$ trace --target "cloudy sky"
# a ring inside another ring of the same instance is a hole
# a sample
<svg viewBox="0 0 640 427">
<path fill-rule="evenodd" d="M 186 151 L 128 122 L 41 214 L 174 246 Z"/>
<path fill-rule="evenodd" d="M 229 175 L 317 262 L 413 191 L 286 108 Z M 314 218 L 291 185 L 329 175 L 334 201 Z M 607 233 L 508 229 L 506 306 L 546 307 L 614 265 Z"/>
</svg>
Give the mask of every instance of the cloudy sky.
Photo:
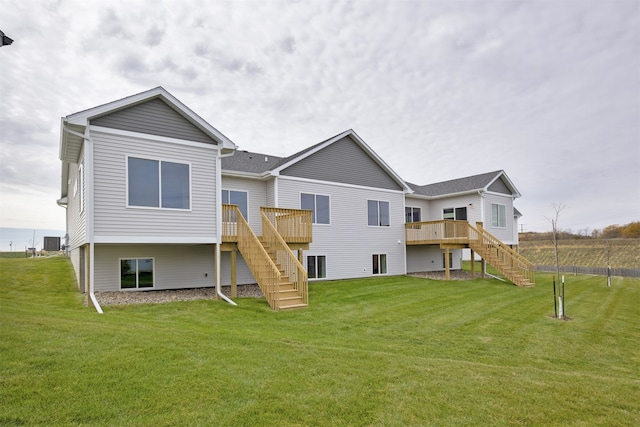
<svg viewBox="0 0 640 427">
<path fill-rule="evenodd" d="M 523 196 L 516 201 L 524 231 L 547 231 L 554 203 L 565 204 L 558 226 L 575 231 L 640 220 L 640 2 L 636 0 L 570 0 L 323 1 L 61 0 L 56 1 L 0 0 L 0 29 L 16 41 L 0 49 L 0 221 L 2 227 L 64 229 L 64 210 L 54 203 L 60 195 L 60 163 L 58 155 L 60 117 L 161 85 L 245 150 L 286 156 L 352 127 L 403 179 L 418 184 L 427 184 L 495 170 L 504 169 Z"/>
</svg>

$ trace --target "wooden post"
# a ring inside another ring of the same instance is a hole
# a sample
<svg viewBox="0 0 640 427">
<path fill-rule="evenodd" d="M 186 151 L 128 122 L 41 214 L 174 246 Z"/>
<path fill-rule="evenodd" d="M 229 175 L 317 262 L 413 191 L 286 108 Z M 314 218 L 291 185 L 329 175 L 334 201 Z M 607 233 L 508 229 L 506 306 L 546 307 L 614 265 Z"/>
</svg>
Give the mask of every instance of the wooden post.
<svg viewBox="0 0 640 427">
<path fill-rule="evenodd" d="M 231 252 L 231 297 L 233 298 L 237 297 L 237 272 L 236 268 L 237 264 L 236 265 L 237 255 L 237 250 L 233 249 Z"/>
<path fill-rule="evenodd" d="M 296 252 L 298 252 L 298 259 L 300 263 L 304 265 L 303 262 L 304 258 L 303 253 L 304 251 L 301 249 L 300 249 Z"/>
<path fill-rule="evenodd" d="M 475 253 L 472 248 L 471 250 L 470 248 L 471 254 L 471 278 L 474 279 L 475 277 Z"/>
<path fill-rule="evenodd" d="M 484 258 L 482 258 L 481 261 L 481 277 L 483 278 L 487 277 L 485 276 L 486 272 L 486 262 Z"/>
<path fill-rule="evenodd" d="M 445 251 L 445 280 L 450 280 L 450 269 L 449 256 L 450 252 L 449 248 L 446 248 Z"/>
</svg>

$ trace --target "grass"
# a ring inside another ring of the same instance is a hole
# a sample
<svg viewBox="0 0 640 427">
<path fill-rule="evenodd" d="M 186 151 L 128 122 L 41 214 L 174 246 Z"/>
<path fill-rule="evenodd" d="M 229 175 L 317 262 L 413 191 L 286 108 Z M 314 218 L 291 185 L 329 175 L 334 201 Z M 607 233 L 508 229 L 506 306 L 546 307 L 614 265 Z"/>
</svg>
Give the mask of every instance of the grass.
<svg viewBox="0 0 640 427">
<path fill-rule="evenodd" d="M 613 268 L 640 268 L 640 239 L 568 239 L 558 241 L 558 248 L 559 264 L 563 266 L 607 267 L 608 261 Z M 536 265 L 555 265 L 555 253 L 552 240 L 542 240 L 538 241 L 520 241 L 520 254 Z M 609 248 L 608 257 L 607 259 L 607 248 Z"/>
<path fill-rule="evenodd" d="M 272 313 L 264 300 L 238 298 L 239 308 L 217 301 L 175 302 L 170 304 L 104 307 L 104 316 L 82 305 L 68 260 L 61 257 L 45 259 L 0 259 L 0 425 L 125 425 L 148 426 L 189 425 L 329 425 L 559 425 L 590 426 L 635 425 L 640 417 L 640 280 L 615 277 L 609 289 L 600 278 L 585 276 L 571 277 L 566 289 L 566 313 L 573 321 L 554 320 L 550 275 L 539 275 L 536 288 L 519 288 L 494 280 L 445 282 L 398 276 L 310 284 L 310 308 L 291 312 Z"/>
</svg>

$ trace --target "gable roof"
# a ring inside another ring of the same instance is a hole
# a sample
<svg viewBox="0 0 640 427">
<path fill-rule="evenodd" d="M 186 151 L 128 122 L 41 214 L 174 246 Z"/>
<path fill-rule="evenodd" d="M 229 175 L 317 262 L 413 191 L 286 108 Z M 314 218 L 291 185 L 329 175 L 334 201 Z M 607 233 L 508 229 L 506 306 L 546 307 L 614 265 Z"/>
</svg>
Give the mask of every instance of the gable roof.
<svg viewBox="0 0 640 427">
<path fill-rule="evenodd" d="M 503 170 L 501 170 L 450 180 L 422 186 L 414 184 L 410 184 L 416 195 L 419 195 L 434 198 L 449 196 L 456 194 L 463 194 L 481 191 L 489 191 L 489 187 L 498 180 L 501 179 L 506 186 L 515 197 L 520 197 L 520 194 L 506 174 Z"/>
<path fill-rule="evenodd" d="M 232 156 L 222 158 L 222 167 L 223 173 L 230 175 L 238 174 L 238 175 L 263 177 L 272 176 L 279 176 L 282 171 L 300 162 L 327 147 L 341 140 L 348 136 L 358 146 L 380 167 L 387 173 L 396 184 L 406 192 L 412 192 L 411 187 L 384 162 L 352 129 L 350 129 L 339 134 L 304 149 L 287 157 L 280 157 L 241 150 L 236 150 Z"/>
<path fill-rule="evenodd" d="M 223 152 L 231 152 L 237 148 L 234 143 L 162 87 L 160 86 L 149 90 L 98 106 L 71 114 L 61 119 L 61 134 L 59 158 L 64 161 L 73 162 L 77 160 L 82 142 L 82 135 L 91 119 L 110 114 L 153 100 L 159 99 L 181 116 L 217 143 L 222 145 Z"/>
</svg>

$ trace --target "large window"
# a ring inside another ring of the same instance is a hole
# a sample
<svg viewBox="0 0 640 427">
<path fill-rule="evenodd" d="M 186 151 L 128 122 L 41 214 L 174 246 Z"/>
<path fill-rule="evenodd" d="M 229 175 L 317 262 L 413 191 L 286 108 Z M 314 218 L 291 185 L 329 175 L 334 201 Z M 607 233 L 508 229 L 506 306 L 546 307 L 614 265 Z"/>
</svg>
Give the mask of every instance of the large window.
<svg viewBox="0 0 640 427">
<path fill-rule="evenodd" d="M 330 224 L 330 201 L 329 196 L 322 195 L 301 193 L 301 209 L 312 210 L 312 222 L 315 224 Z"/>
<path fill-rule="evenodd" d="M 467 209 L 466 207 L 463 207 L 459 208 L 447 208 L 443 209 L 443 219 L 448 220 L 467 220 Z"/>
<path fill-rule="evenodd" d="M 154 288 L 154 258 L 129 258 L 129 259 L 120 259 L 120 289 Z"/>
<path fill-rule="evenodd" d="M 389 202 L 383 201 L 371 200 L 367 200 L 368 212 L 368 226 L 390 226 Z"/>
<path fill-rule="evenodd" d="M 500 228 L 506 228 L 506 206 L 499 204 L 491 204 L 492 212 L 492 226 Z"/>
<path fill-rule="evenodd" d="M 237 205 L 244 218 L 248 221 L 248 193 L 244 191 L 227 190 L 223 189 L 222 192 L 222 204 L 230 204 Z"/>
<path fill-rule="evenodd" d="M 128 157 L 128 206 L 176 209 L 190 209 L 190 165 L 172 162 Z"/>
<path fill-rule="evenodd" d="M 373 254 L 372 259 L 372 271 L 374 275 L 379 275 L 387 273 L 387 254 Z"/>
<path fill-rule="evenodd" d="M 417 207 L 405 207 L 405 223 L 420 222 L 421 220 L 421 209 Z"/>
<path fill-rule="evenodd" d="M 311 279 L 326 278 L 326 256 L 321 255 L 314 256 L 311 255 L 307 256 L 307 268 L 308 278 Z"/>
</svg>

